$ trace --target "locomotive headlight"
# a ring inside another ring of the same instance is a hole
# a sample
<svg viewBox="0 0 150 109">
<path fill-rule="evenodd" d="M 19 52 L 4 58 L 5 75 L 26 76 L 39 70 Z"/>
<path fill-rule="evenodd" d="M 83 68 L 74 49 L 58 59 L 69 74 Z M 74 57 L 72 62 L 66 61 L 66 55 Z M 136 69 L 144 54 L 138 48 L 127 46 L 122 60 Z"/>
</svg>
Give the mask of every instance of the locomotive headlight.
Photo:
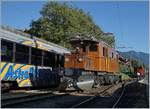
<svg viewBox="0 0 150 109">
<path fill-rule="evenodd" d="M 78 60 L 80 62 L 84 61 L 82 60 L 84 59 L 80 57 Z"/>
<path fill-rule="evenodd" d="M 69 58 L 65 58 L 65 61 L 68 62 L 69 60 Z"/>
</svg>

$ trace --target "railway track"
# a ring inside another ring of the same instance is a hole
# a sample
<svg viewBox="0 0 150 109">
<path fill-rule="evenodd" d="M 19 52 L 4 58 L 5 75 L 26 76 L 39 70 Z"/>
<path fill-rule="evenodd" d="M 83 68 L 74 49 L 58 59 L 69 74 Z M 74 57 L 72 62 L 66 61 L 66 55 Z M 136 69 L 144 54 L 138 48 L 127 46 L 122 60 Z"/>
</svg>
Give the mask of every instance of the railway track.
<svg viewBox="0 0 150 109">
<path fill-rule="evenodd" d="M 69 95 L 69 93 L 55 93 L 49 92 L 51 93 L 46 93 L 38 94 L 28 95 L 17 97 L 2 99 L 1 102 L 1 107 L 3 108 L 8 107 L 12 107 L 10 106 L 16 105 L 22 103 L 26 103 L 40 100 L 45 99 L 51 99 L 55 97 L 59 97 L 67 95 Z"/>
<path fill-rule="evenodd" d="M 100 92 L 99 91 L 96 95 L 95 93 L 95 96 L 90 97 L 84 100 L 79 103 L 72 106 L 70 107 L 73 108 L 86 108 L 84 107 L 89 108 L 96 108 L 94 107 L 88 107 L 91 106 L 95 106 L 97 105 L 96 109 L 99 105 L 100 106 L 103 108 L 109 107 L 111 108 L 115 108 L 120 101 L 124 93 L 125 88 L 126 84 L 127 83 L 122 83 L 121 92 L 117 98 L 112 95 L 110 95 L 106 92 L 109 90 L 111 90 L 111 88 L 112 88 L 116 85 L 112 85 L 106 88 Z M 103 97 L 103 96 L 107 98 L 106 99 L 104 98 Z"/>
<path fill-rule="evenodd" d="M 20 105 L 21 103 L 25 104 L 23 103 L 35 102 L 46 99 L 52 99 L 56 97 L 58 98 L 62 96 L 68 95 L 68 97 L 71 93 L 75 93 L 71 91 L 72 92 L 68 92 L 55 94 L 51 92 L 47 93 L 37 94 L 24 96 L 18 97 L 8 98 L 2 99 L 1 106 L 4 108 L 8 107 L 12 107 L 16 105 Z M 107 90 L 111 89 L 113 86 L 115 86 L 115 85 L 111 85 L 107 87 L 106 87 L 102 90 L 101 91 L 96 93 L 95 96 L 90 97 L 89 99 L 89 97 L 85 100 L 86 99 L 82 99 L 83 101 L 78 104 L 71 106 L 71 108 L 80 107 L 80 105 L 86 104 L 87 103 L 95 99 L 100 95 L 105 95 Z"/>
<path fill-rule="evenodd" d="M 123 86 L 121 82 L 120 85 L 116 86 L 117 85 L 111 85 L 103 87 L 101 91 L 100 89 L 96 90 L 94 94 L 90 92 L 88 93 L 81 93 L 78 94 L 77 92 L 75 93 L 71 91 L 71 92 L 58 93 L 51 92 L 47 93 L 43 93 L 31 95 L 19 97 L 12 98 L 8 98 L 2 99 L 1 104 L 1 105 L 3 108 L 10 107 L 18 107 L 22 104 L 28 104 L 28 107 L 32 107 L 32 103 L 33 104 L 40 102 L 41 103 L 40 107 L 46 106 L 44 107 L 59 107 L 76 108 L 80 108 L 84 107 L 89 108 L 100 107 L 98 108 L 102 107 L 109 108 L 107 107 L 113 108 L 117 107 L 118 103 L 120 102 L 121 98 L 123 95 L 125 88 L 124 90 L 125 85 L 124 84 Z M 112 91 L 114 91 L 119 88 L 121 89 L 118 95 L 114 97 L 114 96 L 109 93 Z M 44 100 L 48 100 L 47 105 L 48 106 L 42 105 L 42 101 Z M 48 103 L 52 101 L 54 102 L 50 104 Z M 82 94 L 84 95 L 83 97 Z M 64 104 L 67 103 L 66 105 Z M 122 88 L 120 87 L 122 86 Z M 81 96 L 79 95 L 81 94 Z M 34 107 L 36 107 L 35 105 Z M 69 100 L 70 99 L 72 100 Z"/>
<path fill-rule="evenodd" d="M 113 104 L 112 108 L 145 108 L 149 107 L 148 104 L 149 104 L 146 100 L 146 95 L 147 94 L 143 95 L 145 91 L 143 90 L 147 89 L 145 87 L 147 86 L 139 84 L 138 81 L 134 80 L 133 82 L 129 82 L 125 83 L 123 87 L 122 86 L 122 91 L 115 103 Z M 142 88 L 142 92 L 141 90 Z"/>
<path fill-rule="evenodd" d="M 121 99 L 124 94 L 126 85 L 128 84 L 124 83 L 122 86 L 122 91 L 120 95 L 116 101 L 113 105 L 112 108 L 116 108 L 119 103 Z"/>
<path fill-rule="evenodd" d="M 96 95 L 95 93 L 95 96 L 90 97 L 86 99 L 79 103 L 72 106 L 70 107 L 73 108 L 79 108 L 83 106 L 84 105 L 85 105 L 94 100 L 98 97 L 100 96 L 98 95 L 104 95 L 108 92 L 106 91 L 110 89 L 115 85 L 110 85 L 112 86 L 107 87 L 103 90 L 102 91 L 97 93 Z"/>
<path fill-rule="evenodd" d="M 72 106 L 70 107 L 73 108 L 116 108 L 122 98 L 122 97 L 124 94 L 126 85 L 131 84 L 129 83 L 135 82 L 133 81 L 131 82 L 126 82 L 122 83 L 122 85 L 120 89 L 121 89 L 117 96 L 114 97 L 113 95 L 109 95 L 107 92 L 109 89 L 110 91 L 112 87 L 113 89 L 113 85 L 110 86 L 106 88 L 102 91 L 96 94 L 95 96 L 89 97 L 88 98 L 84 100 L 79 103 Z"/>
</svg>

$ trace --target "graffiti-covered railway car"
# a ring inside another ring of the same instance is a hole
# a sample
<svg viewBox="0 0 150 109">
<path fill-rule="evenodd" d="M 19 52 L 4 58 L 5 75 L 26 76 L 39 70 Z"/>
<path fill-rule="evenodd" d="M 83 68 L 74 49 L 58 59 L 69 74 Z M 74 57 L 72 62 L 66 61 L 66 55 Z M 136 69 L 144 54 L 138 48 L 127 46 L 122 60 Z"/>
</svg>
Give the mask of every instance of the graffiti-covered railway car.
<svg viewBox="0 0 150 109">
<path fill-rule="evenodd" d="M 4 27 L 0 30 L 1 52 L 1 60 L 0 67 L 1 71 L 0 74 L 0 78 L 2 83 L 2 87 L 8 86 L 27 87 L 46 87 L 55 86 L 59 85 L 60 80 L 60 76 L 59 74 L 64 65 L 64 53 L 68 53 L 70 52 L 66 49 L 62 47 L 52 43 L 40 39 L 21 32 L 16 30 Z"/>
</svg>

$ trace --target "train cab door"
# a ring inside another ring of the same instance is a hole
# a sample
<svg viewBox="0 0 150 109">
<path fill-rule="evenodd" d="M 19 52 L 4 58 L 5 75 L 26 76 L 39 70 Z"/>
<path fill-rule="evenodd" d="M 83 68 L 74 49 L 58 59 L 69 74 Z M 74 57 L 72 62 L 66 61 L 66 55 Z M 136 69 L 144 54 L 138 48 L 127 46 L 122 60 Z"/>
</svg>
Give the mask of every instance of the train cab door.
<svg viewBox="0 0 150 109">
<path fill-rule="evenodd" d="M 106 50 L 106 56 L 105 60 L 106 64 L 106 73 L 108 71 L 109 65 L 109 59 L 108 52 L 108 48 L 104 49 Z"/>
<path fill-rule="evenodd" d="M 108 48 L 107 47 L 103 47 L 103 51 L 104 61 L 105 66 L 104 64 L 105 67 L 102 68 L 106 71 L 107 71 L 109 66 L 108 65 L 108 60 L 109 62 L 108 57 Z"/>
</svg>

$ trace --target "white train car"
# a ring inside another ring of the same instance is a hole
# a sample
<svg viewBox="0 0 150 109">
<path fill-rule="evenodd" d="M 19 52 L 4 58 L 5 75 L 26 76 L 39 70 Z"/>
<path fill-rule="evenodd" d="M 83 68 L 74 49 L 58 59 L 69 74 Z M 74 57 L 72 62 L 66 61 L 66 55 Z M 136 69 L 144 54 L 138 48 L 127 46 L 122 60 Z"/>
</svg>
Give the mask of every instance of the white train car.
<svg viewBox="0 0 150 109">
<path fill-rule="evenodd" d="M 21 31 L 6 27 L 1 27 L 0 32 L 1 57 L 0 70 L 1 68 L 0 77 L 3 88 L 7 85 L 14 87 L 45 87 L 58 86 L 60 82 L 60 74 L 61 70 L 64 66 L 64 53 L 70 53 L 70 51 L 69 50 L 65 48 L 55 44 L 38 38 L 22 32 Z"/>
</svg>

